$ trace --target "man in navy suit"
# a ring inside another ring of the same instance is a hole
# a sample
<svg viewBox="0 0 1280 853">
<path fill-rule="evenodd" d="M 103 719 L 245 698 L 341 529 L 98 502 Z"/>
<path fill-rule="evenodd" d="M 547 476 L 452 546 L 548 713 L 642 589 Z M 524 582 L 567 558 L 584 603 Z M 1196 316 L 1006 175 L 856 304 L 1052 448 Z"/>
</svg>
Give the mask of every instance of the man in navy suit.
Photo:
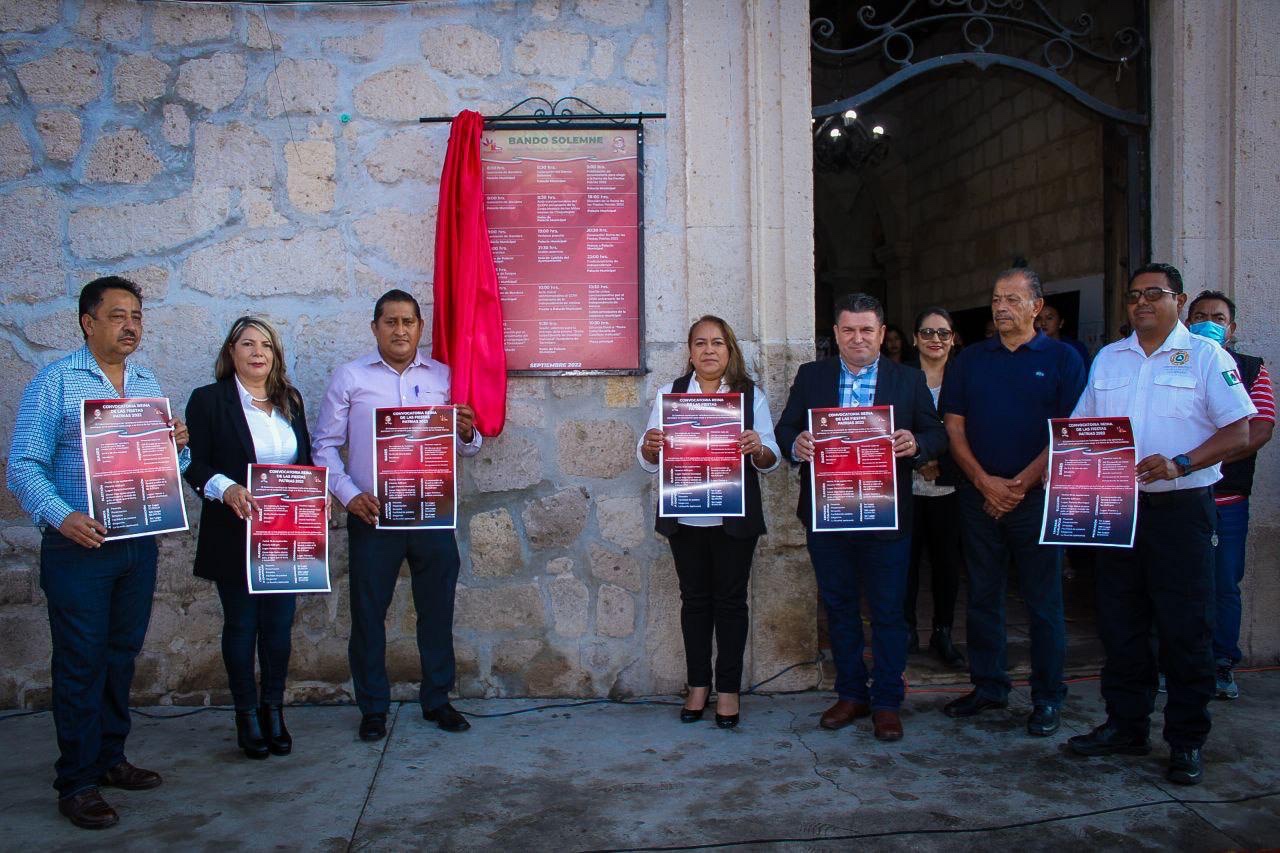
<svg viewBox="0 0 1280 853">
<path fill-rule="evenodd" d="M 883 307 L 874 297 L 859 293 L 842 297 L 835 305 L 838 356 L 801 365 L 776 428 L 778 443 L 790 462 L 801 464 L 801 491 L 796 513 L 807 528 L 807 544 L 828 618 L 829 634 L 836 665 L 838 701 L 821 716 L 820 726 L 839 730 L 857 718 L 872 716 L 875 735 L 880 740 L 899 740 L 903 735 L 899 711 L 905 693 L 902 677 L 907 658 L 908 629 L 903 610 L 910 551 L 911 515 L 910 470 L 940 455 L 947 448 L 947 437 L 921 371 L 879 356 L 886 329 Z M 898 529 L 875 532 L 815 532 L 810 527 L 811 499 L 808 467 L 814 456 L 814 440 L 807 427 L 809 408 L 892 406 L 896 430 L 892 435 L 898 491 Z M 864 660 L 860 599 L 864 593 L 871 612 L 874 668 L 868 673 Z"/>
</svg>

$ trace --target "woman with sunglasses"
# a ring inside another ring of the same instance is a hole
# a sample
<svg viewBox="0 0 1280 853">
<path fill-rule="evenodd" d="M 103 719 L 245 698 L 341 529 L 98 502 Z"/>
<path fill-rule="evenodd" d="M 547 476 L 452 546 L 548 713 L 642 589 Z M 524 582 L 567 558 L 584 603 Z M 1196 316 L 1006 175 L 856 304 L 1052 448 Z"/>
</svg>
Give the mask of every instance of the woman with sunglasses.
<svg viewBox="0 0 1280 853">
<path fill-rule="evenodd" d="M 914 528 L 908 574 L 905 616 L 910 629 L 909 651 L 919 651 L 916 613 L 921 555 L 927 547 L 930 562 L 933 615 L 929 647 L 947 666 L 965 667 L 965 658 L 955 647 L 951 636 L 959 581 L 961 549 L 955 466 L 947 453 L 939 458 L 926 463 L 913 473 Z M 951 315 L 944 309 L 930 306 L 916 317 L 914 342 L 930 393 L 937 404 L 949 358 L 954 349 L 955 337 Z"/>
<path fill-rule="evenodd" d="M 257 505 L 245 485 L 248 463 L 311 465 L 310 442 L 301 396 L 288 379 L 279 335 L 270 323 L 249 315 L 235 321 L 221 348 L 215 364 L 215 383 L 195 389 L 186 410 L 191 437 L 191 464 L 183 475 L 203 499 L 193 574 L 216 583 L 224 614 L 222 652 L 234 703 L 238 745 L 250 759 L 290 754 L 292 741 L 282 715 L 283 694 L 290 653 L 295 597 L 294 593 L 250 594 L 247 587 L 246 548 L 247 521 Z M 260 670 L 261 688 L 255 680 L 255 655 Z"/>
</svg>

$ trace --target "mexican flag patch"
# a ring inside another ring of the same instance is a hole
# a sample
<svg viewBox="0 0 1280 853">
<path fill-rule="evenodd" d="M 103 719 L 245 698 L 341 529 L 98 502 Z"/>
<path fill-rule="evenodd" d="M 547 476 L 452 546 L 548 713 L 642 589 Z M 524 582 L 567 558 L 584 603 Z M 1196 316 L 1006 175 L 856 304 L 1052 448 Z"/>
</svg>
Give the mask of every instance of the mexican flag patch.
<svg viewBox="0 0 1280 853">
<path fill-rule="evenodd" d="M 1233 369 L 1222 372 L 1222 376 L 1228 386 L 1233 386 L 1241 384 L 1242 381 L 1237 369 Z"/>
</svg>

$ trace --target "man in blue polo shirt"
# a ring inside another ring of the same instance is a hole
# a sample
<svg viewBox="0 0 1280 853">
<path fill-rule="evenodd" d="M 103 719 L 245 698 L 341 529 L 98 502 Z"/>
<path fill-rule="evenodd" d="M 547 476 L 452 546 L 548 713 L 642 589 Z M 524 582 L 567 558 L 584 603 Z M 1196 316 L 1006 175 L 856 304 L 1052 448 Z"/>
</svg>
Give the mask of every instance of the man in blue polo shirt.
<svg viewBox="0 0 1280 853">
<path fill-rule="evenodd" d="M 1051 736 L 1060 725 L 1060 706 L 1066 690 L 1062 680 L 1065 652 L 1065 633 L 1061 580 L 1061 548 L 1038 545 L 1044 498 L 1042 482 L 1048 454 L 1048 419 L 1070 416 L 1087 379 L 1082 359 L 1072 348 L 1037 331 L 1034 320 L 1045 304 L 1040 277 L 1029 268 L 1015 268 L 1000 274 L 995 283 L 991 307 L 997 334 L 962 351 L 946 375 L 940 401 L 953 457 L 968 479 L 959 489 L 963 542 L 969 578 L 967 635 L 971 680 L 975 690 L 943 707 L 949 717 L 970 717 L 989 709 L 1006 707 L 1011 683 L 1006 670 L 1005 602 L 1007 566 L 1011 558 L 1018 572 L 1020 591 L 1030 614 L 1033 711 L 1026 723 L 1029 735 Z"/>
</svg>

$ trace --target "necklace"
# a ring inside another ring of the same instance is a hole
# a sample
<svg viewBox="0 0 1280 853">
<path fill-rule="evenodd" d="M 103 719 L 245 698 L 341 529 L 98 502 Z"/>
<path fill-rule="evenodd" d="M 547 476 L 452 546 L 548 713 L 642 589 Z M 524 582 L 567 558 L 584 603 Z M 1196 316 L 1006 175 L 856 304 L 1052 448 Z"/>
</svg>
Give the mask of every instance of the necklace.
<svg viewBox="0 0 1280 853">
<path fill-rule="evenodd" d="M 252 402 L 262 403 L 271 402 L 269 397 L 260 398 L 253 396 L 252 392 L 249 391 Z"/>
</svg>

